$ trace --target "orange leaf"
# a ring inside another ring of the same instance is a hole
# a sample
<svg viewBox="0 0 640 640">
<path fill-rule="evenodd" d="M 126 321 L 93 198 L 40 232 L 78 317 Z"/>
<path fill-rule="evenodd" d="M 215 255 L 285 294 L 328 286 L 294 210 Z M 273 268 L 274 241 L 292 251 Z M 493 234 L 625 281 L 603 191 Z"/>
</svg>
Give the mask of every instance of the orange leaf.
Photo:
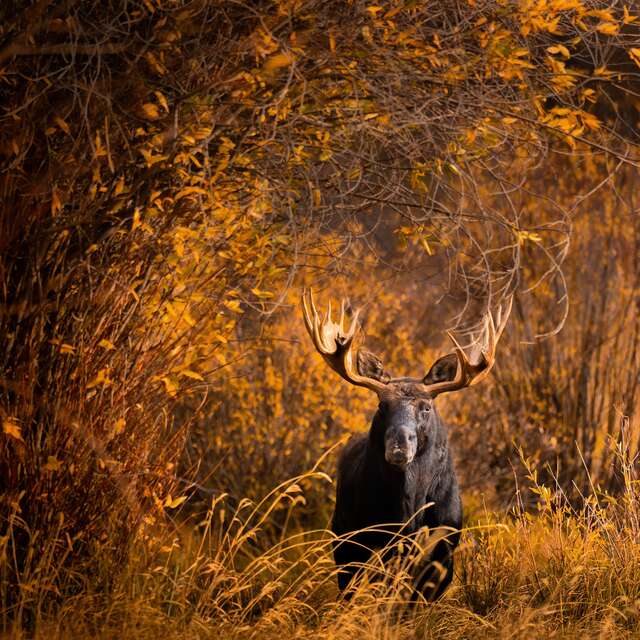
<svg viewBox="0 0 640 640">
<path fill-rule="evenodd" d="M 637 66 L 640 67 L 640 48 L 631 48 L 628 52 L 629 57 L 630 57 Z"/>
<path fill-rule="evenodd" d="M 597 26 L 596 29 L 599 32 L 606 35 L 614 35 L 618 34 L 619 30 L 619 26 L 617 24 L 609 22 L 604 22 Z"/>
<path fill-rule="evenodd" d="M 8 417 L 3 419 L 3 429 L 4 433 L 13 438 L 21 442 L 24 442 L 21 432 L 20 427 L 15 417 Z"/>
<path fill-rule="evenodd" d="M 54 116 L 54 121 L 60 128 L 62 130 L 68 135 L 70 135 L 70 130 L 69 126 L 66 122 L 65 120 L 58 116 Z"/>
<path fill-rule="evenodd" d="M 145 117 L 152 120 L 157 119 L 161 116 L 158 108 L 155 104 L 151 103 L 146 103 L 142 106 L 142 110 Z"/>
<path fill-rule="evenodd" d="M 268 71 L 289 66 L 291 65 L 294 59 L 290 53 L 278 53 L 271 56 L 265 61 L 264 65 L 264 69 Z"/>
</svg>

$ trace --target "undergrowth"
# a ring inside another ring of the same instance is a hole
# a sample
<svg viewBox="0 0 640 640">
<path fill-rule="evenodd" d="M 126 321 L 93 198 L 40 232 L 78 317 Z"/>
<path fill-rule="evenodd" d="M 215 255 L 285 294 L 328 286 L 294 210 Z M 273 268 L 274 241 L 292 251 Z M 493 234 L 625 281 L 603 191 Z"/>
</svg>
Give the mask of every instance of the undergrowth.
<svg viewBox="0 0 640 640">
<path fill-rule="evenodd" d="M 594 490 L 577 509 L 561 493 L 537 483 L 535 471 L 528 476 L 540 499 L 536 514 L 518 508 L 500 515 L 476 506 L 467 514 L 462 544 L 457 552 L 456 579 L 440 602 L 406 604 L 407 571 L 390 571 L 385 582 L 363 576 L 349 602 L 338 595 L 331 552 L 332 534 L 326 530 L 300 530 L 293 514 L 305 501 L 305 494 L 331 491 L 329 477 L 315 470 L 279 485 L 260 502 L 243 501 L 230 509 L 226 494 L 215 495 L 203 517 L 180 515 L 144 529 L 132 543 L 124 570 L 113 572 L 113 563 L 93 561 L 92 566 L 102 566 L 107 575 L 88 577 L 79 563 L 74 571 L 64 570 L 67 544 L 64 539 L 31 540 L 31 558 L 20 576 L 19 595 L 3 592 L 2 632 L 13 637 L 54 638 L 88 637 L 165 638 L 392 638 L 512 638 L 633 637 L 640 618 L 640 511 L 632 461 L 621 463 L 626 490 L 617 499 Z M 11 563 L 14 538 L 21 533 L 18 517 L 2 543 L 3 572 Z"/>
</svg>

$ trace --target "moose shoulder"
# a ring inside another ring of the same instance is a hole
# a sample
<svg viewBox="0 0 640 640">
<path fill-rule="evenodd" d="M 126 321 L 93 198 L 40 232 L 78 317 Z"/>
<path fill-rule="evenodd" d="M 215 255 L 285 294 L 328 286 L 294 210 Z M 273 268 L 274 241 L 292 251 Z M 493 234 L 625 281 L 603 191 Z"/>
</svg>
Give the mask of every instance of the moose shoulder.
<svg viewBox="0 0 640 640">
<path fill-rule="evenodd" d="M 449 449 L 446 428 L 434 405 L 435 398 L 442 393 L 459 390 L 477 383 L 486 376 L 494 364 L 496 345 L 504 329 L 511 307 L 511 299 L 504 309 L 500 308 L 495 320 L 490 312 L 485 313 L 481 330 L 474 340 L 471 354 L 467 356 L 453 336 L 454 352 L 437 360 L 423 378 L 394 378 L 386 372 L 380 359 L 364 349 L 354 350 L 353 343 L 358 325 L 356 312 L 348 330 L 344 330 L 344 302 L 339 323 L 332 322 L 331 308 L 322 320 L 317 313 L 311 292 L 302 296 L 305 324 L 316 348 L 331 368 L 352 384 L 368 388 L 378 394 L 379 404 L 368 433 L 353 437 L 345 447 L 339 459 L 336 502 L 331 530 L 335 533 L 334 558 L 340 569 L 338 579 L 340 590 L 346 589 L 357 572 L 368 563 L 374 550 L 390 549 L 399 536 L 414 536 L 424 529 L 442 532 L 430 550 L 430 557 L 415 563 L 413 574 L 414 589 L 428 599 L 438 598 L 450 583 L 453 573 L 453 551 L 458 543 L 462 517 L 462 510 L 457 481 Z"/>
</svg>

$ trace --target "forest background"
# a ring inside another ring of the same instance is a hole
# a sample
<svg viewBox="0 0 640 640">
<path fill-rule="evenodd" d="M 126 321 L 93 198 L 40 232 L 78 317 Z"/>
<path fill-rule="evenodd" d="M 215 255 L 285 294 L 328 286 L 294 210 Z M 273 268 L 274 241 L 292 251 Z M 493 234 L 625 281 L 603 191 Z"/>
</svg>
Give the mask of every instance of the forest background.
<svg viewBox="0 0 640 640">
<path fill-rule="evenodd" d="M 640 12 L 635 2 L 585 0 L 209 0 L 15 0 L 0 7 L 0 344 L 0 480 L 0 622 L 3 634 L 19 637 L 353 637 L 584 637 L 632 637 L 640 618 L 640 508 L 637 503 L 640 233 L 636 187 L 640 157 Z M 362 588 L 349 603 L 338 599 L 327 535 L 337 451 L 348 436 L 367 427 L 376 402 L 329 372 L 305 335 L 297 302 L 304 286 L 313 286 L 322 301 L 345 299 L 359 308 L 368 344 L 395 374 L 423 373 L 446 347 L 443 331 L 471 332 L 481 313 L 514 293 L 514 310 L 490 381 L 442 402 L 464 496 L 466 526 L 453 588 L 441 602 L 402 613 L 402 577 Z"/>
</svg>

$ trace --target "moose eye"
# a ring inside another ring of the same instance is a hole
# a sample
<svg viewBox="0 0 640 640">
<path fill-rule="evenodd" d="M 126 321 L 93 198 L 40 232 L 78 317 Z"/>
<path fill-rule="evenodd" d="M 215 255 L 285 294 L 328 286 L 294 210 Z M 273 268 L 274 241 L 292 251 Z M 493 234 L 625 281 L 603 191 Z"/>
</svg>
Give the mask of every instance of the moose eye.
<svg viewBox="0 0 640 640">
<path fill-rule="evenodd" d="M 419 411 L 424 414 L 428 413 L 431 409 L 431 405 L 432 404 L 427 401 L 421 401 L 418 406 Z"/>
</svg>

